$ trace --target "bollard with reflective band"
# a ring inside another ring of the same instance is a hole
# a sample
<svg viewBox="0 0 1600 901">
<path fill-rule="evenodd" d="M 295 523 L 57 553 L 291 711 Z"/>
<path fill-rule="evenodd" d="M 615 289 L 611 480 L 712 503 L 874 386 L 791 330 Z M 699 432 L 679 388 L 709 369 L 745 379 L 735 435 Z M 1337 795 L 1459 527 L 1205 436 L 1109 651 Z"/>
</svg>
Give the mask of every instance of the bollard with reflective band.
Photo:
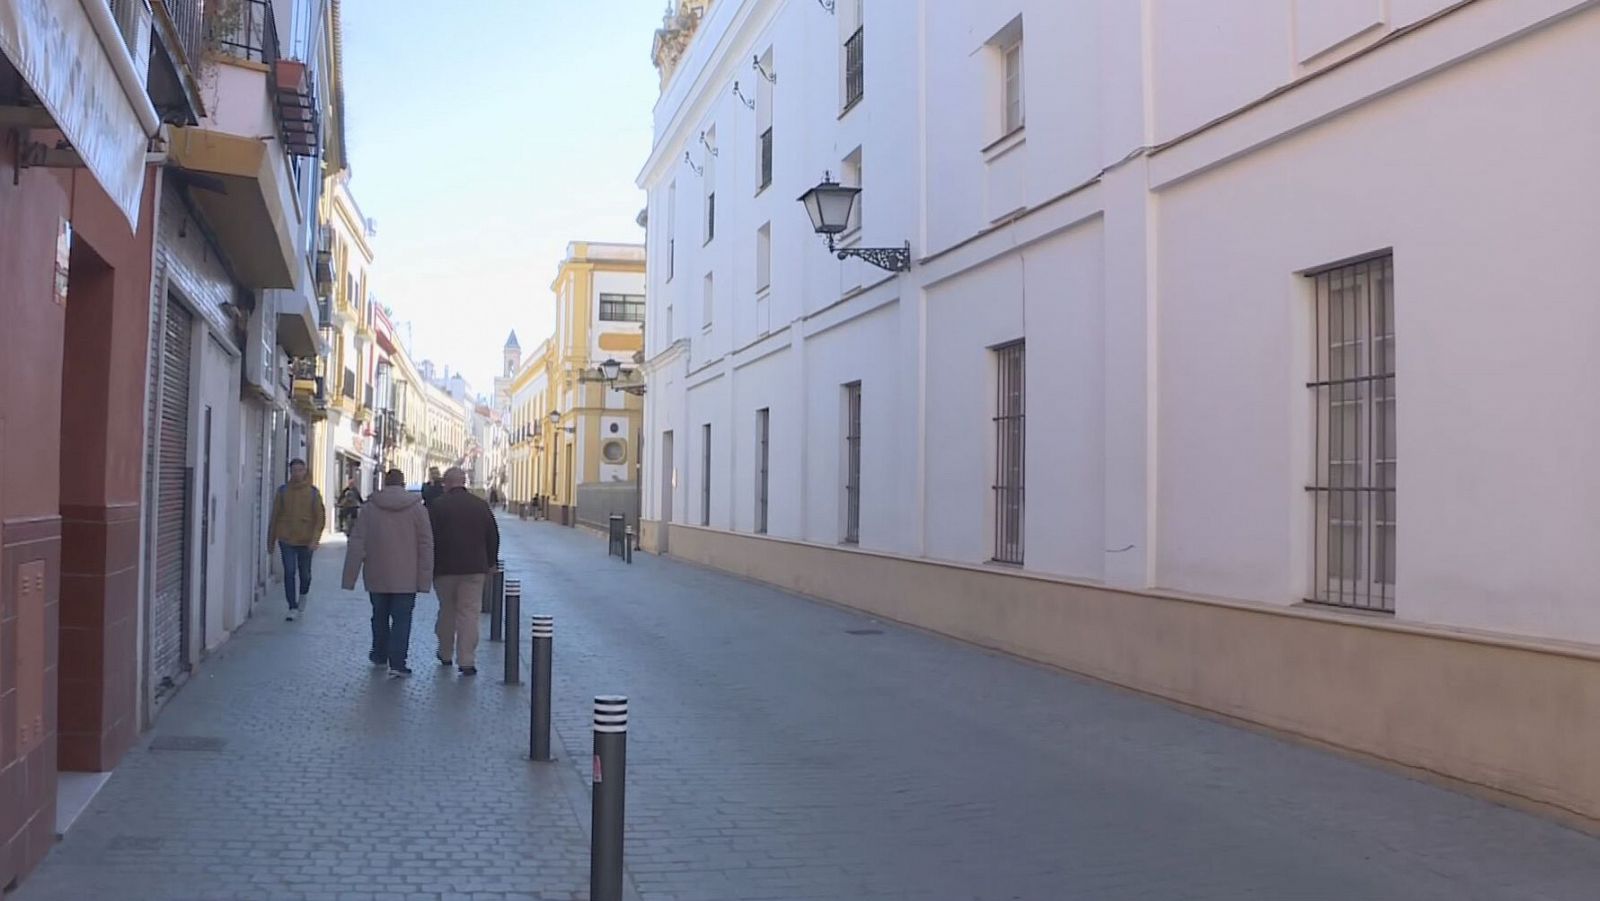
<svg viewBox="0 0 1600 901">
<path fill-rule="evenodd" d="M 627 721 L 627 698 L 622 696 L 596 696 L 594 704 L 594 743 L 591 842 L 591 901 L 621 901 L 623 882 L 623 854 Z"/>
<path fill-rule="evenodd" d="M 553 642 L 553 617 L 546 615 L 533 615 L 531 630 L 531 678 L 533 683 L 530 703 L 529 756 L 532 761 L 545 762 L 551 760 L 550 743 L 552 660 Z"/>
<path fill-rule="evenodd" d="M 499 642 L 503 640 L 502 621 L 504 614 L 505 598 L 507 583 L 504 570 L 504 560 L 498 562 L 496 570 L 490 574 L 489 581 L 494 584 L 491 593 L 491 605 L 489 610 L 490 624 L 490 632 L 489 641 L 494 642 Z"/>
<path fill-rule="evenodd" d="M 504 636 L 504 673 L 503 680 L 505 684 L 520 684 L 520 618 L 521 586 L 520 581 L 511 580 L 506 583 L 507 587 L 505 595 L 503 632 Z"/>
</svg>

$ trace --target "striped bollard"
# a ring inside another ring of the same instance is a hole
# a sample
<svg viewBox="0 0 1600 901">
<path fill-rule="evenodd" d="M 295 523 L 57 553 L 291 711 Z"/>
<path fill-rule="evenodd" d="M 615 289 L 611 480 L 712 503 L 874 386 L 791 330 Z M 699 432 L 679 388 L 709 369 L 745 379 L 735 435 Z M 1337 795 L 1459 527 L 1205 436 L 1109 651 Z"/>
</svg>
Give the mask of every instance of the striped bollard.
<svg viewBox="0 0 1600 901">
<path fill-rule="evenodd" d="M 623 882 L 623 854 L 627 721 L 627 700 L 625 696 L 595 696 L 593 736 L 594 743 L 591 834 L 591 901 L 621 901 Z"/>
<path fill-rule="evenodd" d="M 503 646 L 504 657 L 503 680 L 504 684 L 513 685 L 520 684 L 520 619 L 521 585 L 520 580 L 507 580 L 504 605 Z"/>
<path fill-rule="evenodd" d="M 550 744 L 552 657 L 553 643 L 553 617 L 548 615 L 533 615 L 531 630 L 531 670 L 532 688 L 530 706 L 530 724 L 529 735 L 530 759 L 537 762 L 551 761 Z"/>
</svg>

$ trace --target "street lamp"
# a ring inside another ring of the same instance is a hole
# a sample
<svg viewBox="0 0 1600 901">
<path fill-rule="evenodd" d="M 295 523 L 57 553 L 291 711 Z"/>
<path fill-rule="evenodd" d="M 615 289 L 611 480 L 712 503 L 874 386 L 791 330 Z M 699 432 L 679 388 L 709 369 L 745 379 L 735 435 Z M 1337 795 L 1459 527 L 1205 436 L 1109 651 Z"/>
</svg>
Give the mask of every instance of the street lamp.
<svg viewBox="0 0 1600 901">
<path fill-rule="evenodd" d="M 600 364 L 599 368 L 604 379 L 609 383 L 613 383 L 617 380 L 621 373 L 621 363 L 613 358 L 609 358 Z"/>
<path fill-rule="evenodd" d="M 835 237 L 847 229 L 860 194 L 861 188 L 844 186 L 833 180 L 830 173 L 825 173 L 823 180 L 798 198 L 809 214 L 815 232 L 826 237 L 829 250 L 841 260 L 854 256 L 885 270 L 893 272 L 909 271 L 911 264 L 909 240 L 902 248 L 836 248 Z"/>
</svg>

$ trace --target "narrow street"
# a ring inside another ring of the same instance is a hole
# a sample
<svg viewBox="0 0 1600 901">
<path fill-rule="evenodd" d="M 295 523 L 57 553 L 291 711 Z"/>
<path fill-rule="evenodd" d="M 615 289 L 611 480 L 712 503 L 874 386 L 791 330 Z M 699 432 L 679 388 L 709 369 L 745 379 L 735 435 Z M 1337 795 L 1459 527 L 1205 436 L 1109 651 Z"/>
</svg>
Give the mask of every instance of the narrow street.
<svg viewBox="0 0 1600 901">
<path fill-rule="evenodd" d="M 509 576 L 524 580 L 524 612 L 556 616 L 556 765 L 526 762 L 527 688 L 501 685 L 500 646 L 485 643 L 476 682 L 432 665 L 434 599 L 419 598 L 410 681 L 393 681 L 365 663 L 367 603 L 336 585 L 342 546 L 324 546 L 306 619 L 284 623 L 281 600 L 263 606 L 178 695 L 68 835 L 16 894 L 17 900 L 586 898 L 589 711 L 593 695 L 616 692 L 630 697 L 627 869 L 645 901 L 768 899 L 1441 899 L 1593 899 L 1600 880 L 1600 841 L 1534 817 L 1183 711 L 1122 691 L 643 553 L 629 566 L 605 556 L 603 540 L 582 531 L 502 519 Z"/>
</svg>

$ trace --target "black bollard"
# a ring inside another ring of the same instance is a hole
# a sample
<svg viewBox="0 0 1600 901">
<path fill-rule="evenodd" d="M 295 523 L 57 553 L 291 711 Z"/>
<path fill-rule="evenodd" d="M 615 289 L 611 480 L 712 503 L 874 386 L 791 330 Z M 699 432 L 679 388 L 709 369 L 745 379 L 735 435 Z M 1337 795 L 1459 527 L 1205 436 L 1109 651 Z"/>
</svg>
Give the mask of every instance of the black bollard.
<svg viewBox="0 0 1600 901">
<path fill-rule="evenodd" d="M 530 707 L 530 759 L 537 762 L 551 761 L 550 744 L 552 660 L 553 642 L 553 617 L 548 615 L 533 615 L 531 630 L 531 671 L 532 687 Z"/>
<path fill-rule="evenodd" d="M 488 581 L 492 587 L 490 595 L 491 604 L 488 612 L 490 620 L 490 630 L 489 641 L 494 642 L 503 641 L 502 621 L 507 582 L 505 578 L 503 561 L 499 561 L 497 568 L 488 575 Z"/>
<path fill-rule="evenodd" d="M 594 703 L 594 743 L 591 838 L 591 901 L 622 901 L 623 867 L 627 718 L 627 698 L 622 696 L 596 696 Z"/>
<path fill-rule="evenodd" d="M 633 553 L 635 547 L 635 539 L 634 528 L 628 525 L 625 530 L 625 537 L 623 551 L 623 559 L 631 565 Z"/>
<path fill-rule="evenodd" d="M 504 605 L 504 675 L 503 680 L 505 684 L 512 685 L 520 684 L 520 616 L 521 588 L 520 581 L 513 580 L 507 582 Z"/>
<path fill-rule="evenodd" d="M 608 516 L 608 555 L 624 556 L 622 545 L 624 538 L 624 516 L 613 514 Z"/>
</svg>

